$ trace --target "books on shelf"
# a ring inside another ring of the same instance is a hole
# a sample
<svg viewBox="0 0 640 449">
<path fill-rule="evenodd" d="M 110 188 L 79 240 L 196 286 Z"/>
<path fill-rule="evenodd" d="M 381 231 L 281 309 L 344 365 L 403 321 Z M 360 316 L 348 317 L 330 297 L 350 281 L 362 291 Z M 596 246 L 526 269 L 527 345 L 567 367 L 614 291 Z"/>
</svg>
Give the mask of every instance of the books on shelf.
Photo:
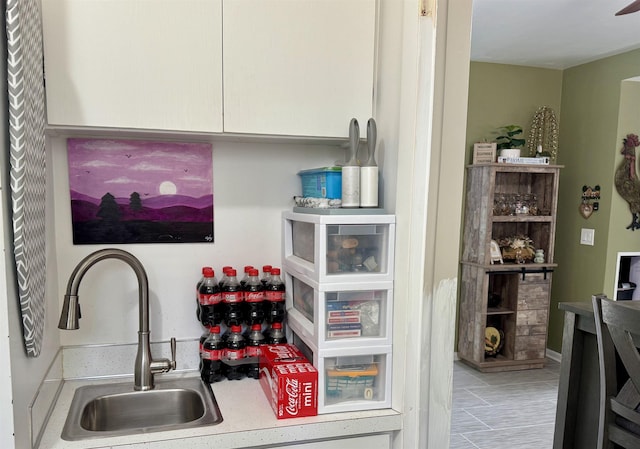
<svg viewBox="0 0 640 449">
<path fill-rule="evenodd" d="M 498 156 L 498 163 L 517 164 L 543 165 L 549 165 L 550 161 L 550 157 L 506 157 Z"/>
</svg>

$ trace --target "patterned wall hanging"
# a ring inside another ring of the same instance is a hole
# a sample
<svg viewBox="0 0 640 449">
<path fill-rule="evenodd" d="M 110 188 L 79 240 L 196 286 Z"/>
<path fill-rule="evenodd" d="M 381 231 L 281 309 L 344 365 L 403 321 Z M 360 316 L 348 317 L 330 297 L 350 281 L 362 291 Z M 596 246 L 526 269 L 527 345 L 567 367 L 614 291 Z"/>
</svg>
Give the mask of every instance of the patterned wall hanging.
<svg viewBox="0 0 640 449">
<path fill-rule="evenodd" d="M 25 347 L 28 356 L 36 357 L 40 354 L 45 322 L 46 255 L 45 228 L 46 181 L 44 128 L 46 123 L 44 105 L 42 34 L 38 0 L 7 0 L 6 23 L 8 57 L 7 66 L 9 111 L 10 155 L 10 173 L 14 251 Z"/>
</svg>

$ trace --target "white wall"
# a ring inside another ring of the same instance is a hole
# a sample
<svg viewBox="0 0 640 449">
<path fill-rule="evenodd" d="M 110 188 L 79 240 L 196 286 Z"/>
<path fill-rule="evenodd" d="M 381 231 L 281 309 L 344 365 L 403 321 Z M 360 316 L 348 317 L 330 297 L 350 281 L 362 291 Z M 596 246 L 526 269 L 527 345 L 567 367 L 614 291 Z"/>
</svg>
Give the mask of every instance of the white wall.
<svg viewBox="0 0 640 449">
<path fill-rule="evenodd" d="M 152 341 L 167 340 L 173 336 L 179 339 L 199 337 L 203 329 L 196 319 L 194 289 L 203 265 L 212 265 L 218 275 L 223 265 L 231 265 L 239 269 L 248 264 L 261 267 L 264 263 L 281 267 L 281 212 L 293 208 L 293 196 L 301 194 L 301 184 L 297 172 L 302 169 L 327 166 L 344 159 L 344 149 L 334 146 L 285 143 L 242 143 L 213 141 L 214 221 L 214 244 L 152 244 L 112 245 L 133 253 L 145 265 L 150 285 L 150 321 Z M 108 343 L 129 343 L 137 341 L 138 319 L 137 281 L 133 271 L 121 261 L 106 260 L 91 268 L 83 279 L 79 293 L 82 312 L 79 331 L 61 331 L 62 345 L 78 345 Z M 54 182 L 57 259 L 59 276 L 58 298 L 61 303 L 69 274 L 80 260 L 92 251 L 107 246 L 87 245 L 73 245 L 67 175 L 65 137 L 51 138 L 55 178 Z"/>
<path fill-rule="evenodd" d="M 14 426 L 12 401 L 11 374 L 10 344 L 9 323 L 9 313 L 0 313 L 0 364 L 8 369 L 0 370 L 0 447 L 6 448 L 10 448 L 14 446 L 14 437 L 13 439 Z M 6 254 L 10 253 L 11 249 L 8 245 L 7 236 L 7 229 L 5 217 L 5 200 L 0 205 L 0 243 L 3 255 L 0 259 L 0 285 L 6 288 L 0 289 L 0 310 L 8 310 L 8 304 L 11 292 L 7 285 L 13 281 L 6 269 Z M 0 182 L 2 182 L 4 170 L 0 174 Z"/>
</svg>

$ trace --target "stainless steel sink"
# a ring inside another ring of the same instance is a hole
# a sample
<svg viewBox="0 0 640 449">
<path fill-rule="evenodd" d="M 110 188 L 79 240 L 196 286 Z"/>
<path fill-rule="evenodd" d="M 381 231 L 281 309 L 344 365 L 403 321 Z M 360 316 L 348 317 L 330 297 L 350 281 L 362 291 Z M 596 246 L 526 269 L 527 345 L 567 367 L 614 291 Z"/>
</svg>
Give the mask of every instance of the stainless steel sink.
<svg viewBox="0 0 640 449">
<path fill-rule="evenodd" d="M 182 429 L 216 424 L 222 422 L 222 416 L 210 387 L 198 377 L 157 381 L 154 390 L 134 391 L 132 382 L 81 387 L 76 390 L 62 434 L 62 439 L 71 441 L 92 438 L 123 435 L 138 433 Z"/>
</svg>

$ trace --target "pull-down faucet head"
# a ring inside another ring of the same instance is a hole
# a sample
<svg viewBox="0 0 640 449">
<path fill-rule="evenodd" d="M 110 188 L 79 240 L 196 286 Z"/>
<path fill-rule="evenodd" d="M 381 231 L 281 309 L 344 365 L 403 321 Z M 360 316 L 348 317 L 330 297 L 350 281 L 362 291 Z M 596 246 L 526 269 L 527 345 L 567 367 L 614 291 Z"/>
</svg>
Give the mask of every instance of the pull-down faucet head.
<svg viewBox="0 0 640 449">
<path fill-rule="evenodd" d="M 80 307 L 77 295 L 71 295 L 67 293 L 64 297 L 63 307 L 58 325 L 58 329 L 69 330 L 74 330 L 79 329 Z"/>
</svg>

